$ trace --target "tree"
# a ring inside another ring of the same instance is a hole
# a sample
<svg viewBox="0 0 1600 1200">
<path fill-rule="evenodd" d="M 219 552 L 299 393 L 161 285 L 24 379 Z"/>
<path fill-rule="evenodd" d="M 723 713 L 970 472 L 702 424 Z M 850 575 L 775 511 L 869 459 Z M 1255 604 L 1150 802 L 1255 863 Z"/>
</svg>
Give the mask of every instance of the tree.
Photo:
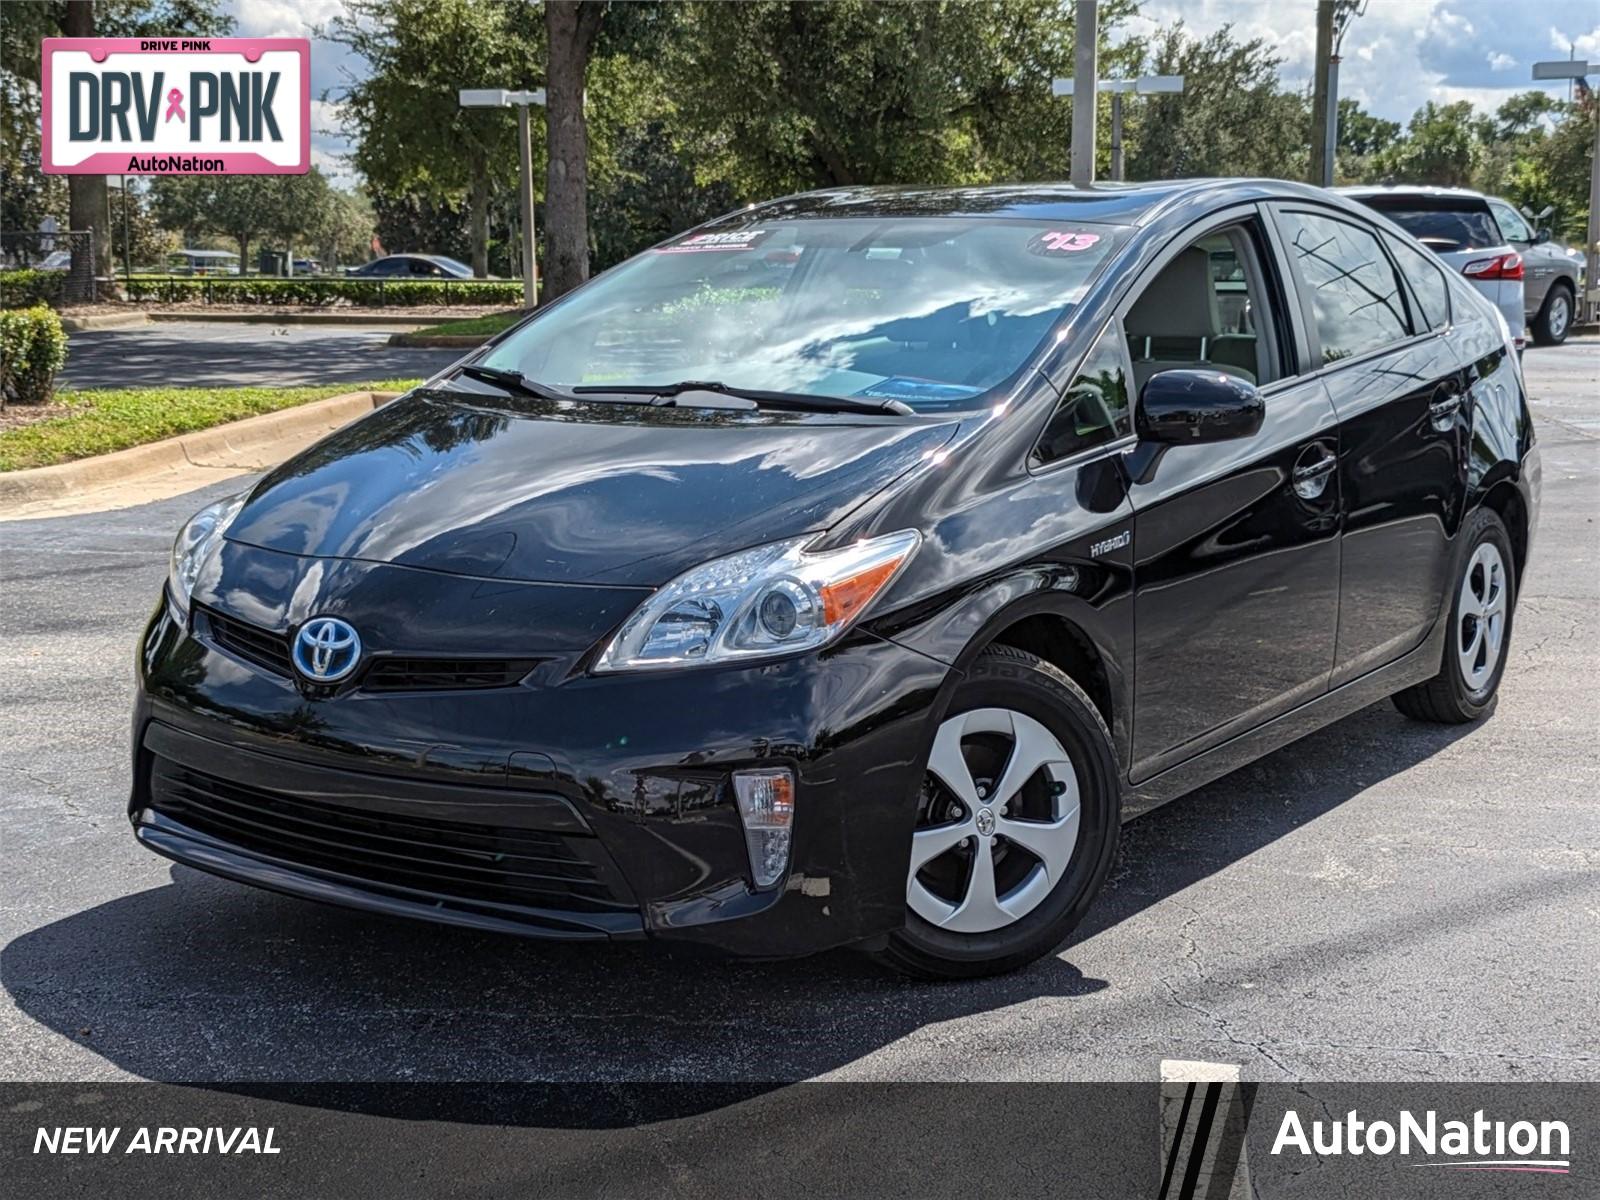
<svg viewBox="0 0 1600 1200">
<path fill-rule="evenodd" d="M 242 269 L 249 269 L 251 245 L 264 243 L 292 252 L 297 244 L 312 244 L 327 230 L 333 198 L 332 190 L 318 168 L 312 167 L 307 174 L 163 177 L 153 182 L 152 191 L 156 214 L 166 228 L 183 230 L 190 238 L 210 232 L 232 239 L 237 245 Z"/>
<path fill-rule="evenodd" d="M 554 299 L 588 279 L 588 139 L 585 112 L 586 81 L 590 57 L 609 4 L 602 0 L 546 0 L 544 6 L 546 41 L 548 49 L 546 115 L 547 141 L 546 229 L 543 299 Z"/>
<path fill-rule="evenodd" d="M 1279 90 L 1277 70 L 1280 60 L 1259 38 L 1238 42 L 1227 24 L 1203 40 L 1190 36 L 1179 22 L 1155 36 L 1141 71 L 1150 74 L 1183 74 L 1185 92 L 1151 97 L 1130 107 L 1128 176 L 1135 179 L 1181 178 L 1194 176 L 1235 175 L 1304 178 L 1309 150 L 1303 134 L 1307 126 L 1305 98 Z"/>
<path fill-rule="evenodd" d="M 530 88 L 543 82 L 543 29 L 529 5 L 498 0 L 350 0 L 326 33 L 366 59 L 369 69 L 329 94 L 341 101 L 340 126 L 357 144 L 353 163 L 376 190 L 397 197 L 411 192 L 436 204 L 467 198 L 471 229 L 470 259 L 476 275 L 487 272 L 487 224 L 493 190 L 510 187 L 519 173 L 514 116 L 509 111 L 459 106 L 459 90 L 464 87 Z M 416 246 L 416 250 L 443 250 L 435 246 Z"/>
<path fill-rule="evenodd" d="M 959 3 L 882 4 L 859 0 L 814 4 L 784 0 L 761 0 L 731 9 L 706 1 L 682 6 L 683 28 L 667 58 L 669 88 L 678 101 L 678 123 L 705 179 L 727 178 L 741 195 L 754 199 L 806 188 L 873 183 L 975 183 L 996 179 L 1061 174 L 1067 156 L 1069 105 L 1051 97 L 1050 80 L 1072 71 L 1072 7 L 1052 0 L 1013 0 L 1005 4 Z M 1107 49 L 1101 71 L 1107 74 L 1137 54 L 1137 48 Z M 1102 5 L 1101 28 L 1108 33 L 1132 6 L 1116 3 Z"/>
<path fill-rule="evenodd" d="M 1463 101 L 1442 105 L 1431 100 L 1416 111 L 1407 126 L 1406 135 L 1373 158 L 1373 173 L 1380 179 L 1392 179 L 1414 184 L 1463 187 L 1470 186 L 1482 157 L 1482 126 L 1475 118 L 1471 102 Z"/>
</svg>

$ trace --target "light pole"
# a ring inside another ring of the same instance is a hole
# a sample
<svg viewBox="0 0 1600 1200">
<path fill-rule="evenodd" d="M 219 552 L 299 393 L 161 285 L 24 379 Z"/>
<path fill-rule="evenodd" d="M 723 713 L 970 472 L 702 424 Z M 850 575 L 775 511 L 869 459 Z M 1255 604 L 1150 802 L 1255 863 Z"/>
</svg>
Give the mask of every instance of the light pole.
<svg viewBox="0 0 1600 1200">
<path fill-rule="evenodd" d="M 1592 73 L 1600 74 L 1600 62 L 1593 63 L 1581 60 L 1547 60 L 1534 63 L 1532 67 L 1532 80 L 1568 79 L 1575 81 L 1582 92 L 1590 95 L 1596 110 L 1595 136 L 1591 152 L 1589 196 L 1585 251 L 1586 275 L 1580 311 L 1586 319 L 1594 319 L 1596 306 L 1600 306 L 1600 103 L 1587 83 L 1587 77 Z"/>
<path fill-rule="evenodd" d="M 1074 102 L 1070 156 L 1070 181 L 1078 185 L 1093 184 L 1095 174 L 1096 108 L 1094 95 L 1089 95 L 1087 103 Z M 1075 47 L 1074 80 L 1081 84 L 1083 91 L 1089 91 L 1097 77 L 1097 0 L 1077 0 L 1074 31 Z"/>
<path fill-rule="evenodd" d="M 524 242 L 523 271 L 524 308 L 532 310 L 537 302 L 537 270 L 535 250 L 534 196 L 530 117 L 530 107 L 544 105 L 546 97 L 544 88 L 512 92 L 505 89 L 462 89 L 459 94 L 460 106 L 467 107 L 517 108 L 520 158 L 520 179 L 519 188 Z"/>
<path fill-rule="evenodd" d="M 1141 95 L 1183 93 L 1185 78 L 1181 75 L 1165 76 L 1151 76 L 1130 80 L 1100 80 L 1096 82 L 1096 92 L 1110 93 L 1112 106 L 1111 158 L 1111 179 L 1120 182 L 1125 179 L 1122 115 L 1122 97 L 1130 93 Z M 1075 94 L 1075 79 L 1058 78 L 1052 81 L 1052 93 L 1057 96 L 1071 96 Z M 1093 182 L 1092 165 L 1088 182 Z M 1092 113 L 1094 105 L 1085 105 L 1087 109 Z M 1073 181 L 1080 182 L 1074 174 Z"/>
</svg>

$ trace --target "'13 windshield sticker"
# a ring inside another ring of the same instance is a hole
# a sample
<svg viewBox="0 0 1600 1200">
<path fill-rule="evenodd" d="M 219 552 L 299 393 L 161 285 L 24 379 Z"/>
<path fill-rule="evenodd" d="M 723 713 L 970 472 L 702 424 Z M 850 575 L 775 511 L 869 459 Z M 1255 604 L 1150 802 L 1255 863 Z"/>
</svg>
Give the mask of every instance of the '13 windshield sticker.
<svg viewBox="0 0 1600 1200">
<path fill-rule="evenodd" d="M 1081 231 L 1061 230 L 1051 230 L 1033 236 L 1026 247 L 1030 253 L 1041 256 L 1052 257 L 1082 252 L 1090 249 L 1098 243 L 1100 235 Z"/>
<path fill-rule="evenodd" d="M 661 253 L 689 253 L 719 251 L 741 251 L 753 248 L 769 235 L 770 230 L 755 229 L 695 235 L 659 249 Z"/>
</svg>

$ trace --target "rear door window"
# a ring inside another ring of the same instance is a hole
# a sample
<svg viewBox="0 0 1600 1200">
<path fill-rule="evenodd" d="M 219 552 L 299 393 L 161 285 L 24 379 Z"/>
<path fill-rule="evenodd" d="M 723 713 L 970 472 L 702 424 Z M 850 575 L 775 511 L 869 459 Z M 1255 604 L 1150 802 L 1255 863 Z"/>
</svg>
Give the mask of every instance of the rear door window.
<svg viewBox="0 0 1600 1200">
<path fill-rule="evenodd" d="M 1374 231 L 1340 219 L 1301 211 L 1289 211 L 1278 214 L 1302 289 L 1310 298 L 1323 364 L 1328 364 L 1375 350 L 1408 337 L 1411 331 L 1399 280 Z"/>
</svg>

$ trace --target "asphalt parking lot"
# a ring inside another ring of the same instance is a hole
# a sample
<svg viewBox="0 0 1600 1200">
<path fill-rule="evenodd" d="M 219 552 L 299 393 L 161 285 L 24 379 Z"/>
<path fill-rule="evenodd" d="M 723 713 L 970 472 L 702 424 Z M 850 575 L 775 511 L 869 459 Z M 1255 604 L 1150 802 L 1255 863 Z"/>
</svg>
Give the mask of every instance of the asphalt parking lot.
<svg viewBox="0 0 1600 1200">
<path fill-rule="evenodd" d="M 0 1077 L 16 1080 L 802 1079 L 1153 1079 L 1163 1057 L 1240 1063 L 1247 1079 L 1600 1080 L 1594 1009 L 1600 955 L 1600 647 L 1592 633 L 1600 596 L 1600 339 L 1527 354 L 1544 467 L 1544 505 L 1497 713 L 1477 726 L 1449 729 L 1409 723 L 1383 702 L 1129 825 L 1115 876 L 1079 937 L 1054 958 L 1004 979 L 945 987 L 908 983 L 847 952 L 776 964 L 672 956 L 653 946 L 567 947 L 402 923 L 269 895 L 178 868 L 135 846 L 124 815 L 133 642 L 160 589 L 172 532 L 209 492 L 117 512 L 0 525 L 4 567 L 0 620 Z M 421 372 L 387 365 L 367 376 Z"/>
<path fill-rule="evenodd" d="M 390 348 L 385 343 L 396 326 L 361 326 L 242 324 L 214 322 L 162 322 L 132 329 L 86 331 L 70 334 L 70 359 L 59 380 L 74 388 L 147 386 L 159 380 L 187 386 L 281 386 L 427 377 L 462 356 L 464 351 Z"/>
</svg>

